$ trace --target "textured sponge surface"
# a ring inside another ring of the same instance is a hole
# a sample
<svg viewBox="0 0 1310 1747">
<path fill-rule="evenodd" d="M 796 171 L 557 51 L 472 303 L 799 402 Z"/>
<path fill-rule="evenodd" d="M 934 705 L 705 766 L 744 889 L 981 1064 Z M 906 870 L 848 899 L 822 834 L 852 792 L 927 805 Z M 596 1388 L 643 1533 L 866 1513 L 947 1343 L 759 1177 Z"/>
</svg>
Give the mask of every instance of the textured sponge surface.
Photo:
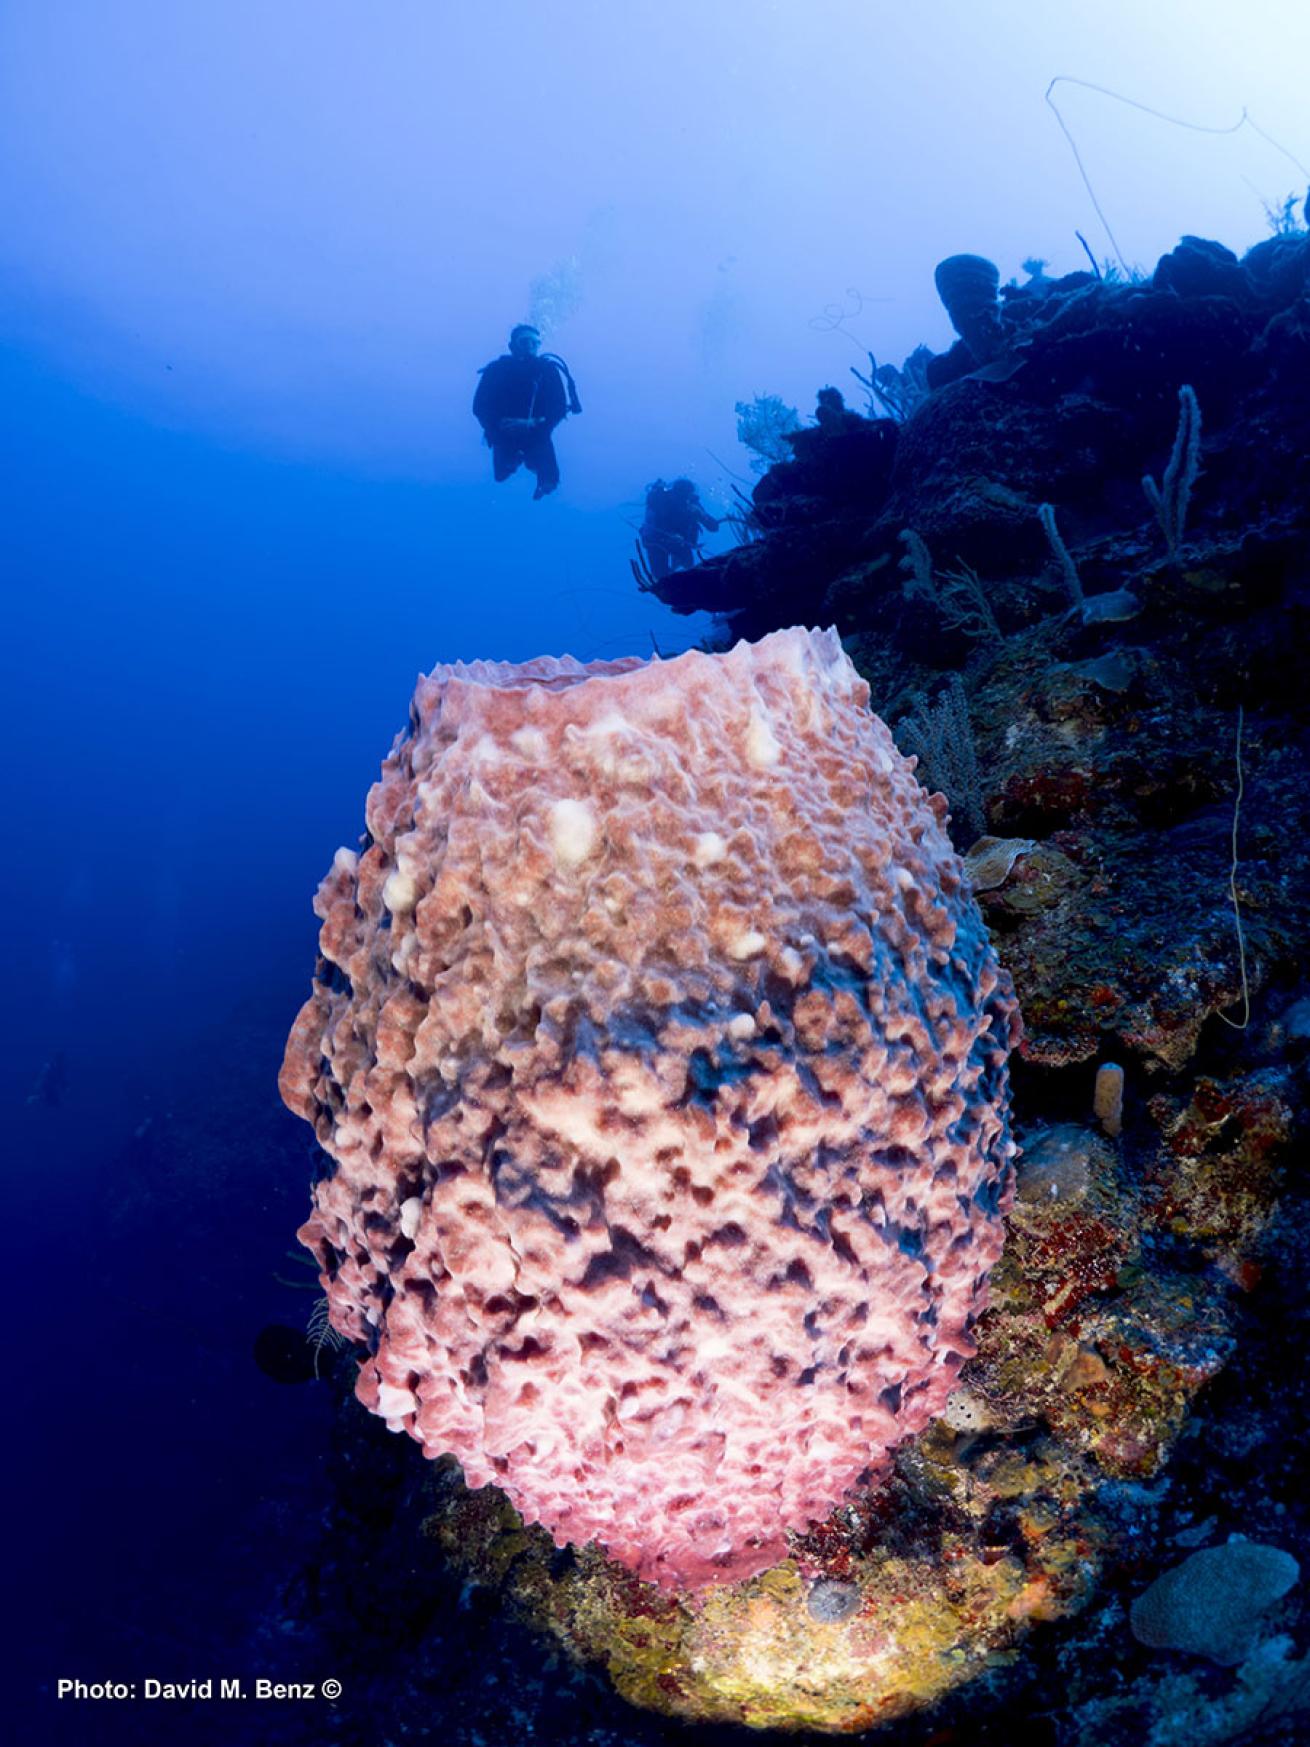
<svg viewBox="0 0 1310 1747">
<path fill-rule="evenodd" d="M 854 1481 L 945 1405 L 999 1252 L 1011 1171 L 1005 1064 L 1019 1016 L 944 829 L 944 802 L 922 791 L 833 634 L 788 630 L 722 654 L 583 665 L 568 658 L 441 667 L 419 682 L 410 719 L 369 796 L 364 850 L 340 851 L 315 900 L 322 923 L 320 971 L 289 1040 L 280 1089 L 332 1158 L 300 1237 L 319 1259 L 336 1327 L 369 1346 L 358 1385 L 363 1402 L 434 1455 L 453 1451 L 472 1486 L 493 1482 L 562 1543 L 596 1540 L 647 1579 L 682 1587 L 744 1577 L 785 1556 L 784 1531 L 823 1516 Z"/>
</svg>

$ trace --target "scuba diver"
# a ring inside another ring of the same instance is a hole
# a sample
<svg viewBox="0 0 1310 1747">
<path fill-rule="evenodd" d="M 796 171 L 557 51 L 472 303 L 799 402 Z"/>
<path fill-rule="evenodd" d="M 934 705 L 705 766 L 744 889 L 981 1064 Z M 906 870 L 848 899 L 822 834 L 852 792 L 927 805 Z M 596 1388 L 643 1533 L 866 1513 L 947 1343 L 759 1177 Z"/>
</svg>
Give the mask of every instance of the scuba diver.
<svg viewBox="0 0 1310 1747">
<path fill-rule="evenodd" d="M 523 464 L 536 476 L 535 501 L 557 489 L 561 476 L 551 433 L 568 414 L 582 412 L 573 378 L 563 360 L 552 354 L 539 354 L 540 333 L 532 324 L 518 324 L 510 334 L 508 352 L 482 368 L 472 410 L 493 453 L 493 471 L 495 482 L 503 482 Z"/>
<path fill-rule="evenodd" d="M 869 421 L 862 415 L 848 408 L 840 391 L 834 387 L 829 386 L 818 391 L 816 408 L 814 416 L 816 427 L 826 436 L 831 437 L 865 429 Z"/>
<path fill-rule="evenodd" d="M 815 458 L 823 447 L 832 439 L 867 430 L 871 421 L 848 408 L 840 391 L 829 385 L 819 390 L 813 425 L 784 433 L 783 438 L 791 448 L 796 460 L 809 460 Z"/>
<path fill-rule="evenodd" d="M 670 486 L 660 479 L 648 488 L 640 537 L 652 575 L 659 581 L 672 571 L 688 569 L 699 562 L 700 530 L 717 531 L 721 521 L 710 516 L 702 504 L 692 481 L 684 477 L 675 479 Z"/>
</svg>

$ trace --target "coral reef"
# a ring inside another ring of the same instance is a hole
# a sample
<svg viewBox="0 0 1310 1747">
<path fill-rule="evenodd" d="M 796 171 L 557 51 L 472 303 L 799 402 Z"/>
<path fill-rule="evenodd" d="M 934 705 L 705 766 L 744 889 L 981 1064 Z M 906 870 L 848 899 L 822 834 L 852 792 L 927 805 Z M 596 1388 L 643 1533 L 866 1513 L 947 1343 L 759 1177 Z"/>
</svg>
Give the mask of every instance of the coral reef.
<svg viewBox="0 0 1310 1747">
<path fill-rule="evenodd" d="M 552 1563 L 552 1543 L 487 1493 L 469 1493 L 451 1470 L 438 1479 L 426 1532 L 475 1583 L 489 1586 L 583 1661 L 603 1663 L 619 1691 L 634 1702 L 688 1718 L 743 1722 L 757 1728 L 856 1731 L 912 1714 L 982 1676 L 994 1680 L 1013 1667 L 1030 1628 L 1085 1608 L 1120 1549 L 1147 1521 L 1152 1495 L 1144 1490 L 1169 1458 L 1199 1389 L 1216 1376 L 1232 1350 L 1236 1287 L 1220 1268 L 1198 1273 L 1191 1248 L 1206 1236 L 1159 1193 L 1165 1172 L 1176 1194 L 1192 1179 L 1189 1165 L 1164 1166 L 1142 1187 L 1152 1143 L 1143 1135 L 1125 1149 L 1082 1123 L 1063 1123 L 1027 1132 L 1005 1251 L 992 1277 L 992 1302 L 978 1325 L 979 1348 L 940 1420 L 898 1451 L 891 1474 L 845 1503 L 822 1526 L 789 1537 L 788 1558 L 768 1573 L 703 1600 L 662 1596 L 590 1550 L 561 1570 Z"/>
<path fill-rule="evenodd" d="M 1085 272 L 1006 288 L 991 315 L 977 283 L 970 286 L 990 362 L 975 356 L 964 340 L 934 362 L 936 388 L 902 420 L 872 420 L 864 435 L 835 437 L 796 474 L 788 462 L 765 475 L 754 492 L 761 538 L 661 584 L 660 595 L 676 611 L 720 614 L 729 637 L 752 637 L 813 614 L 820 597 L 843 631 L 938 668 L 960 666 L 974 642 L 959 630 L 945 634 L 930 607 L 903 592 L 895 567 L 901 530 L 913 528 L 943 564 L 974 566 L 1005 631 L 1012 636 L 1056 609 L 1058 597 L 1039 511 L 1047 504 L 1077 562 L 1088 597 L 1121 589 L 1134 571 L 1154 580 L 1162 529 L 1141 482 L 1175 470 L 1170 529 L 1181 540 L 1177 512 L 1185 503 L 1201 418 L 1204 449 L 1188 515 L 1198 532 L 1225 526 L 1236 549 L 1247 530 L 1264 527 L 1269 540 L 1302 526 L 1310 416 L 1295 386 L 1310 366 L 1309 238 L 1303 233 L 1269 237 L 1218 278 L 1177 274 L 1164 260 L 1150 284 L 1110 283 Z M 863 490 L 853 496 L 846 444 L 880 449 L 880 459 L 863 467 Z M 875 703 L 888 715 L 882 668 L 873 668 Z M 1235 548 L 1227 553 L 1224 587 L 1241 567 Z M 1204 258 L 1189 238 L 1188 259 Z"/>
<path fill-rule="evenodd" d="M 1309 241 L 1285 233 L 1243 256 L 1188 238 L 1148 284 L 1111 284 L 1084 273 L 1002 290 L 981 363 L 963 339 L 930 370 L 937 387 L 887 419 L 801 444 L 758 485 L 751 543 L 660 585 L 672 605 L 721 614 L 724 638 L 763 635 L 825 606 L 887 722 L 963 697 L 976 742 L 978 820 L 951 820 L 976 898 L 1023 1005 L 1025 1035 L 1012 1064 L 1019 1175 L 976 1344 L 943 1411 L 818 1524 L 792 1530 L 774 1568 L 693 1595 L 646 1584 L 594 1546 L 563 1554 L 495 1488 L 467 1489 L 453 1463 L 400 1465 L 399 1440 L 365 1439 L 364 1414 L 341 1415 L 359 1475 L 382 1469 L 405 1504 L 387 1548 L 411 1575 L 405 1598 L 355 1598 L 352 1563 L 327 1553 L 321 1571 L 331 1655 L 402 1640 L 433 1585 L 458 1581 L 469 1614 L 529 1626 L 547 1648 L 513 1688 L 525 1713 L 567 1680 L 570 1705 L 593 1669 L 634 1707 L 567 1730 L 570 1741 L 663 1740 L 658 1712 L 682 1720 L 690 1740 L 721 1742 L 720 1729 L 877 1731 L 883 1747 L 1000 1747 L 1021 1738 L 1059 1747 L 1302 1742 L 1310 1699 L 1304 1583 L 1246 1614 L 1229 1664 L 1212 1660 L 1201 1589 L 1168 1574 L 1247 1545 L 1278 1575 L 1310 1557 L 1310 1505 L 1303 1484 L 1310 1217 L 1302 1161 L 1310 1118 L 1310 994 L 1302 948 L 1310 923 L 1310 722 L 1300 664 L 1310 604 Z M 1190 1636 L 1136 1635 L 1162 1576 Z M 368 1488 L 332 1531 L 375 1557 Z M 942 581 L 966 568 L 988 611 L 966 610 Z M 1148 475 L 1164 487 L 1177 454 L 1167 528 L 1141 487 Z M 398 1668 L 393 1723 L 422 1705 Z"/>
<path fill-rule="evenodd" d="M 340 852 L 315 901 L 322 923 L 320 976 L 289 1041 L 281 1091 L 333 1157 L 300 1237 L 319 1259 L 335 1327 L 368 1347 L 359 1398 L 435 1456 L 453 1452 L 472 1486 L 494 1483 L 560 1543 L 597 1542 L 641 1575 L 672 1586 L 746 1579 L 786 1556 L 785 1531 L 822 1518 L 860 1476 L 885 1470 L 889 1450 L 940 1412 L 965 1359 L 1000 1241 L 1011 1172 L 1004 1069 L 1018 1016 L 943 826 L 944 804 L 921 789 L 833 635 L 787 631 L 719 657 L 694 652 L 670 662 L 483 664 L 438 670 L 419 683 L 412 719 L 369 798 L 364 852 Z"/>
</svg>

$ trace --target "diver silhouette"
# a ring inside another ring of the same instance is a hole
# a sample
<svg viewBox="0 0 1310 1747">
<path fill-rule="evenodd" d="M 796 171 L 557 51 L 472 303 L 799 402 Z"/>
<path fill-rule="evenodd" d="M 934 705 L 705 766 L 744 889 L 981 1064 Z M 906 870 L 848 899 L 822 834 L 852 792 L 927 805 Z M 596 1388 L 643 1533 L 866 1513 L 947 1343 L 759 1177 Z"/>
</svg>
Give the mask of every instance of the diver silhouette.
<svg viewBox="0 0 1310 1747">
<path fill-rule="evenodd" d="M 653 576 L 659 581 L 672 571 L 691 568 L 698 562 L 701 530 L 717 531 L 721 523 L 704 509 L 693 481 L 679 477 L 668 486 L 661 478 L 647 489 L 644 517 L 640 537 Z"/>
<path fill-rule="evenodd" d="M 553 430 L 569 413 L 580 414 L 581 408 L 573 378 L 563 360 L 553 354 L 539 354 L 540 333 L 533 325 L 520 323 L 510 334 L 508 352 L 482 368 L 472 410 L 493 453 L 493 476 L 498 483 L 507 479 L 523 464 L 536 476 L 535 501 L 554 491 L 560 483 L 560 471 L 552 439 Z"/>
<path fill-rule="evenodd" d="M 871 421 L 846 406 L 842 392 L 828 385 L 818 391 L 813 425 L 782 434 L 790 448 L 796 460 L 813 460 L 834 439 L 869 430 Z"/>
</svg>

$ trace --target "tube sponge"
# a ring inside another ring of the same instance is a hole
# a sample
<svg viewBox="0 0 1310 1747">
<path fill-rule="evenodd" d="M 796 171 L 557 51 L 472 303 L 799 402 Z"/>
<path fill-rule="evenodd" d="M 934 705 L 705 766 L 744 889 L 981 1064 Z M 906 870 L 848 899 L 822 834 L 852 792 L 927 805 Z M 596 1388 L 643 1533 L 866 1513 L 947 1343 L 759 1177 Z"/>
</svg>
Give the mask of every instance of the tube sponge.
<svg viewBox="0 0 1310 1747">
<path fill-rule="evenodd" d="M 433 1455 L 454 1452 L 471 1486 L 494 1482 L 561 1543 L 596 1540 L 646 1579 L 684 1587 L 746 1577 L 785 1556 L 785 1531 L 823 1516 L 853 1482 L 944 1407 L 999 1251 L 1012 1172 L 1005 1069 L 1019 1017 L 944 829 L 945 802 L 922 791 L 832 632 L 785 631 L 722 654 L 582 665 L 570 659 L 443 666 L 419 682 L 411 718 L 369 796 L 364 852 L 340 851 L 319 892 L 321 966 L 288 1044 L 280 1090 L 333 1158 L 300 1238 L 318 1257 L 335 1327 L 368 1347 L 357 1388 L 363 1402 Z"/>
<path fill-rule="evenodd" d="M 1003 338 L 998 305 L 999 271 L 987 258 L 969 254 L 959 254 L 947 258 L 937 265 L 934 276 L 936 288 L 956 332 L 967 344 L 979 365 L 988 362 L 1002 348 Z"/>
</svg>

